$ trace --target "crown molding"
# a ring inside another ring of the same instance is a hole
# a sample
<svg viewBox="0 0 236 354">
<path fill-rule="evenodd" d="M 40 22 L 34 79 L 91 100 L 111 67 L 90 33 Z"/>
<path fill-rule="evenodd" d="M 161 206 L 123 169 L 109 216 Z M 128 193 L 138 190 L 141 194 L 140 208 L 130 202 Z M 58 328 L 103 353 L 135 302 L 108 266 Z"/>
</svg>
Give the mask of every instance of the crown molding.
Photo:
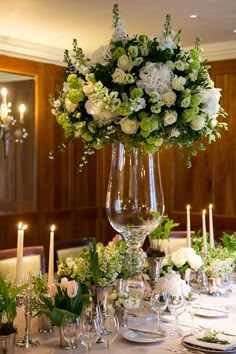
<svg viewBox="0 0 236 354">
<path fill-rule="evenodd" d="M 15 38 L 4 36 L 0 36 L 0 54 L 21 58 L 27 59 L 35 61 L 42 62 L 59 65 L 61 66 L 65 66 L 65 63 L 63 62 L 64 54 L 64 49 L 59 48 L 42 44 L 21 40 Z"/>
<path fill-rule="evenodd" d="M 63 62 L 64 54 L 64 49 L 59 48 L 42 44 L 35 43 L 17 39 L 12 37 L 0 36 L 0 54 L 2 54 L 31 60 L 65 66 L 65 63 Z M 236 59 L 236 41 L 230 41 L 226 42 L 211 43 L 202 46 L 203 50 L 201 56 L 203 60 L 214 61 L 232 59 Z"/>
</svg>

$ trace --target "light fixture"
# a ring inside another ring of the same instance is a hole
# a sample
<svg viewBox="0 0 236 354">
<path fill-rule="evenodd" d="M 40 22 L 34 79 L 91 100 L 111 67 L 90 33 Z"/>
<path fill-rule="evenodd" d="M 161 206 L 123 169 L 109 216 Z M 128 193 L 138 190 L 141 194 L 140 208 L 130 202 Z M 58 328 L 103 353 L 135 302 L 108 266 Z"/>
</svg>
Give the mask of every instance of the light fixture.
<svg viewBox="0 0 236 354">
<path fill-rule="evenodd" d="M 0 138 L 2 139 L 3 143 L 4 154 L 4 158 L 8 158 L 9 143 L 12 137 L 16 143 L 18 142 L 23 143 L 24 139 L 27 138 L 28 134 L 24 126 L 24 115 L 26 107 L 23 103 L 19 107 L 19 122 L 11 115 L 11 102 L 7 102 L 7 90 L 4 86 L 1 91 L 2 102 L 0 108 Z"/>
<path fill-rule="evenodd" d="M 195 14 L 191 14 L 190 17 L 190 18 L 194 19 L 198 17 L 199 16 Z"/>
</svg>

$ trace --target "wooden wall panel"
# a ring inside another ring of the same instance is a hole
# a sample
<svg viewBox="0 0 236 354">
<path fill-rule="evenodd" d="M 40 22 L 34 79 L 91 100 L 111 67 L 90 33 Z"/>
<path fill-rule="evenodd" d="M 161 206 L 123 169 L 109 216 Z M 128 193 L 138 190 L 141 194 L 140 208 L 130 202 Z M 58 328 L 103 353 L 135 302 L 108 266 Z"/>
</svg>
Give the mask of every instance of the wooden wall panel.
<svg viewBox="0 0 236 354">
<path fill-rule="evenodd" d="M 49 233 L 50 225 L 55 224 L 57 228 L 55 234 L 56 240 L 95 236 L 99 241 L 108 242 L 116 232 L 112 229 L 107 219 L 105 209 L 106 194 L 110 168 L 111 154 L 111 145 L 93 155 L 80 174 L 77 170 L 78 164 L 83 154 L 83 148 L 81 142 L 71 145 L 65 153 L 56 153 L 53 160 L 49 160 L 49 150 L 56 150 L 57 146 L 64 141 L 64 135 L 62 130 L 51 113 L 51 107 L 48 100 L 49 94 L 56 95 L 56 85 L 63 83 L 62 72 L 63 67 L 4 56 L 0 56 L 0 70 L 22 73 L 34 76 L 36 84 L 35 89 L 36 94 L 35 107 L 35 137 L 34 146 L 35 158 L 31 167 L 29 159 L 25 158 L 18 162 L 24 166 L 24 171 L 35 174 L 34 180 L 35 188 L 32 209 L 26 212 L 21 204 L 17 211 L 12 211 L 10 204 L 7 213 L 0 207 L 0 248 L 16 247 L 16 233 L 18 221 L 23 221 L 29 225 L 26 232 L 25 245 L 32 245 L 41 244 L 45 246 L 47 260 L 49 240 Z M 201 212 L 211 201 L 214 205 L 214 222 L 216 235 L 220 237 L 222 230 L 229 231 L 236 231 L 236 196 L 234 192 L 236 158 L 235 154 L 236 118 L 236 60 L 212 63 L 211 73 L 217 87 L 222 87 L 222 104 L 228 113 L 229 132 L 222 133 L 222 139 L 207 147 L 206 152 L 199 152 L 198 157 L 192 159 L 192 169 L 187 169 L 184 160 L 179 160 L 179 151 L 173 148 L 167 150 L 163 148 L 160 154 L 162 177 L 166 209 L 166 213 L 176 221 L 181 223 L 179 229 L 186 229 L 186 204 L 191 204 L 191 214 L 192 228 L 197 231 L 201 226 Z M 27 187 L 22 177 L 19 192 L 27 200 Z M 2 175 L 7 167 L 2 161 L 0 156 L 1 169 L 0 186 L 2 182 Z M 13 167 L 8 174 L 13 177 L 16 172 Z M 13 188 L 10 182 L 6 187 L 7 193 Z M 0 196 L 4 195 L 5 190 L 0 190 Z"/>
</svg>

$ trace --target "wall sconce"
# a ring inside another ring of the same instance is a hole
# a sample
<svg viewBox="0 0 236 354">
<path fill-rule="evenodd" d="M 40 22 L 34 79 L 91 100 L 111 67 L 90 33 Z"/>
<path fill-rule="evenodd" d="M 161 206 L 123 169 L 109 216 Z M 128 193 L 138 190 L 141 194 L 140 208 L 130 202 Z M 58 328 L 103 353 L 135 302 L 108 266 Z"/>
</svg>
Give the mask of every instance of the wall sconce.
<svg viewBox="0 0 236 354">
<path fill-rule="evenodd" d="M 25 105 L 21 104 L 19 108 L 19 122 L 11 115 L 11 102 L 7 102 L 7 90 L 4 86 L 1 91 L 2 102 L 0 108 L 0 138 L 2 139 L 3 143 L 4 154 L 4 158 L 8 158 L 9 144 L 11 137 L 13 137 L 16 143 L 20 142 L 21 144 L 27 138 L 28 134 L 24 126 L 24 121 Z"/>
</svg>

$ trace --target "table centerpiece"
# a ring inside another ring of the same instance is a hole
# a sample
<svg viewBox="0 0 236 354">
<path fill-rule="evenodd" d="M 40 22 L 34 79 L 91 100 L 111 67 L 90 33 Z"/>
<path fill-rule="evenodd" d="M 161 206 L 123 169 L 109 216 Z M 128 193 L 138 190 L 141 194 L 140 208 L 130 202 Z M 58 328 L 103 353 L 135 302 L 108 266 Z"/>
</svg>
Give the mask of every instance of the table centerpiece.
<svg viewBox="0 0 236 354">
<path fill-rule="evenodd" d="M 146 237 L 159 223 L 164 212 L 164 198 L 161 179 L 158 152 L 162 146 L 176 146 L 182 149 L 181 156 L 186 149 L 185 155 L 188 167 L 191 167 L 191 157 L 197 155 L 198 150 L 204 150 L 203 137 L 209 144 L 219 138 L 221 129 L 227 129 L 227 124 L 218 120 L 217 115 L 225 116 L 225 112 L 219 104 L 221 94 L 220 89 L 215 88 L 209 74 L 209 67 L 201 62 L 199 40 L 196 40 L 195 47 L 188 51 L 182 48 L 180 42 L 180 31 L 176 34 L 171 27 L 171 18 L 167 14 L 163 32 L 157 37 L 149 37 L 145 34 L 130 36 L 126 34 L 119 12 L 119 8 L 116 3 L 113 8 L 113 24 L 114 32 L 109 43 L 99 48 L 89 57 L 85 55 L 74 38 L 73 45 L 73 54 L 66 50 L 64 58 L 67 65 L 66 72 L 66 79 L 56 98 L 51 97 L 52 112 L 64 130 L 66 139 L 60 148 L 65 149 L 69 143 L 79 139 L 84 142 L 84 153 L 80 165 L 81 169 L 94 151 L 112 143 L 112 158 L 106 203 L 106 207 L 108 218 L 113 228 L 122 235 L 128 244 L 127 253 L 127 262 L 131 270 L 136 257 L 136 268 L 141 269 L 143 265 L 140 261 L 140 250 Z M 154 217 L 159 213 L 159 218 Z"/>
</svg>

